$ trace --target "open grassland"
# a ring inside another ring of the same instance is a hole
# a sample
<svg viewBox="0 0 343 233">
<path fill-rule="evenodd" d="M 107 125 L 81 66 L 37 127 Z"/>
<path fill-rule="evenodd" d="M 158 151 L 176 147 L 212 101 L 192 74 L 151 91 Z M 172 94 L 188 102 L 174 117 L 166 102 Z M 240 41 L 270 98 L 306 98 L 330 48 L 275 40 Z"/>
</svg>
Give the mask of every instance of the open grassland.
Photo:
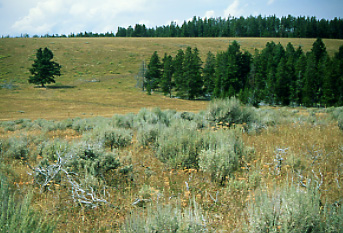
<svg viewBox="0 0 343 233">
<path fill-rule="evenodd" d="M 7 120 L 23 118 L 34 119 L 40 118 L 51 119 L 57 119 L 72 118 L 78 116 L 84 117 L 99 116 L 111 116 L 116 113 L 138 112 L 142 107 L 153 107 L 157 106 L 163 109 L 175 109 L 179 111 L 197 111 L 206 107 L 207 103 L 200 101 L 187 101 L 165 98 L 158 94 L 148 96 L 135 87 L 135 77 L 142 61 L 148 62 L 153 52 L 157 51 L 161 58 L 166 53 L 175 56 L 178 49 L 184 49 L 188 46 L 195 47 L 199 49 L 202 60 L 205 61 L 206 55 L 209 50 L 215 53 L 226 50 L 233 40 L 237 40 L 241 45 L 242 49 L 254 53 L 254 49 L 263 49 L 267 42 L 273 41 L 276 43 L 280 42 L 285 47 L 289 41 L 296 47 L 301 46 L 304 51 L 309 51 L 315 39 L 257 38 L 72 38 L 24 38 L 12 39 L 0 39 L 0 83 L 4 88 L 0 89 L 0 120 Z M 36 49 L 47 47 L 53 51 L 55 57 L 55 61 L 62 65 L 62 76 L 56 78 L 56 84 L 47 89 L 38 88 L 28 84 L 29 70 L 35 58 Z M 343 43 L 343 40 L 324 40 L 329 54 L 333 55 Z"/>
<path fill-rule="evenodd" d="M 150 96 L 135 87 L 135 75 L 142 60 L 147 61 L 155 49 L 161 57 L 165 51 L 174 56 L 178 49 L 190 46 L 199 48 L 203 61 L 208 51 L 216 52 L 226 50 L 233 38 L 190 39 L 184 38 L 96 38 L 50 39 L 0 39 L 0 83 L 4 88 L 0 89 L 0 225 L 5 232 L 47 232 L 52 229 L 56 232 L 340 232 L 343 220 L 343 108 L 314 109 L 282 107 L 265 107 L 257 109 L 241 105 L 236 99 L 212 102 L 169 99 L 156 92 Z M 28 70 L 33 61 L 36 49 L 46 46 L 53 50 L 56 61 L 62 65 L 63 76 L 56 79 L 57 84 L 45 89 L 27 84 Z M 312 46 L 314 39 L 278 39 L 234 38 L 248 51 L 264 48 L 267 41 L 281 42 L 284 46 L 291 41 L 296 48 L 300 43 L 307 52 Z M 343 43 L 339 40 L 324 40 L 331 56 Z"/>
</svg>

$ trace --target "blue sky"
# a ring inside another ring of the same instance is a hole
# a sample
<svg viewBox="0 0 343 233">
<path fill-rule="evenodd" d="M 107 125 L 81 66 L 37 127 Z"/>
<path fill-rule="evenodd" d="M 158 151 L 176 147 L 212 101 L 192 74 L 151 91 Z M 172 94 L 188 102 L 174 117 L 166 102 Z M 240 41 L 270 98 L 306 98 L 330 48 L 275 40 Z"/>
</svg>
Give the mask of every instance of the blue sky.
<svg viewBox="0 0 343 233">
<path fill-rule="evenodd" d="M 229 15 L 237 17 L 244 16 L 256 15 L 268 16 L 274 14 L 279 17 L 290 14 L 294 16 L 315 16 L 319 19 L 333 19 L 334 17 L 343 18 L 343 0 L 337 0 L 253 0 L 255 1 L 247 0 L 0 0 L 0 35 L 7 36 L 5 35 L 17 36 L 23 33 L 27 33 L 31 36 L 35 34 L 42 35 L 47 33 L 52 34 L 68 34 L 72 32 L 77 33 L 83 31 L 104 32 L 111 31 L 116 32 L 118 26 L 125 27 L 139 23 L 144 23 L 147 27 L 152 27 L 169 24 L 172 20 L 180 24 L 185 20 L 191 19 L 193 16 L 206 17 L 228 17 Z"/>
</svg>

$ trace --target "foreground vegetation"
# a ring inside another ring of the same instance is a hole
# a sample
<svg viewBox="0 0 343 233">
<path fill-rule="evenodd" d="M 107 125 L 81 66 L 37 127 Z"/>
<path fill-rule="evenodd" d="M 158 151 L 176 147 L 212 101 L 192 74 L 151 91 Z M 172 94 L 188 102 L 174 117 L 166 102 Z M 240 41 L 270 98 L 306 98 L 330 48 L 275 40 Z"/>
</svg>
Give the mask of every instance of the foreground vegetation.
<svg viewBox="0 0 343 233">
<path fill-rule="evenodd" d="M 258 109 L 242 105 L 236 98 L 212 101 L 205 110 L 195 113 L 143 108 L 137 114 L 115 115 L 109 118 L 97 117 L 84 119 L 78 118 L 55 121 L 42 119 L 7 121 L 1 123 L 0 151 L 1 179 L 2 207 L 7 211 L 2 211 L 1 219 L 6 220 L 12 216 L 4 213 L 17 213 L 15 227 L 23 226 L 24 231 L 35 231 L 86 232 L 116 232 L 212 232 L 216 231 L 261 232 L 340 232 L 343 223 L 342 196 L 343 139 L 341 121 L 343 114 L 343 108 L 318 109 L 266 108 Z M 20 194 L 27 195 L 22 204 L 8 204 Z M 34 222 L 27 223 L 27 216 L 34 216 Z"/>
</svg>

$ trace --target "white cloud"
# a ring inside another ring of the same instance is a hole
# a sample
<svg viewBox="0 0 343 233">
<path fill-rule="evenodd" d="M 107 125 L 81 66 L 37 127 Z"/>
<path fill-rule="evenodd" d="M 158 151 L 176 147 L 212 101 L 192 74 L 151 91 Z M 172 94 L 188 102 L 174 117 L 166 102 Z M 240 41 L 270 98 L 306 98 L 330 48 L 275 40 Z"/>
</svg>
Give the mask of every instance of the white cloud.
<svg viewBox="0 0 343 233">
<path fill-rule="evenodd" d="M 204 18 L 214 18 L 215 16 L 215 11 L 211 10 L 210 11 L 206 11 Z"/>
<path fill-rule="evenodd" d="M 240 0 L 235 0 L 225 9 L 224 14 L 225 17 L 232 16 L 233 16 L 237 17 L 242 16 L 243 11 L 240 7 Z"/>
<path fill-rule="evenodd" d="M 268 0 L 268 3 L 266 4 L 270 5 L 274 3 L 276 1 L 274 0 Z"/>
<path fill-rule="evenodd" d="M 34 7 L 30 9 L 27 15 L 19 19 L 12 24 L 12 29 L 14 32 L 21 33 L 40 34 L 51 33 L 66 34 L 72 32 L 89 31 L 102 32 L 115 30 L 116 17 L 120 14 L 128 14 L 138 12 L 143 12 L 146 8 L 147 0 L 127 0 L 123 1 L 113 0 L 104 0 L 100 1 L 88 0 L 39 0 Z"/>
</svg>

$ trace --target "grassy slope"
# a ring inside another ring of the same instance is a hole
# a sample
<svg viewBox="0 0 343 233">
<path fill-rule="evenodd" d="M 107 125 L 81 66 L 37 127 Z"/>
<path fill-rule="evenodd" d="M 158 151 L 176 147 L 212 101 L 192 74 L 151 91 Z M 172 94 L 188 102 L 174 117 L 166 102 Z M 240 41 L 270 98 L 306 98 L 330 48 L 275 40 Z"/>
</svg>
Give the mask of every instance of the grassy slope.
<svg viewBox="0 0 343 233">
<path fill-rule="evenodd" d="M 152 150 L 138 147 L 136 141 L 120 153 L 132 155 L 134 182 L 120 182 L 113 190 L 107 190 L 110 201 L 116 208 L 103 207 L 94 209 L 79 208 L 71 203 L 69 190 L 62 185 L 54 187 L 53 191 L 40 194 L 36 190 L 33 207 L 37 210 L 50 216 L 62 215 L 58 223 L 57 232 L 94 232 L 110 230 L 115 231 L 124 221 L 130 217 L 135 208 L 132 204 L 138 196 L 143 184 L 151 186 L 153 201 L 157 198 L 157 192 L 162 193 L 161 201 L 168 203 L 170 197 L 176 195 L 184 208 L 194 197 L 208 217 L 210 226 L 222 232 L 240 231 L 246 219 L 246 209 L 249 202 L 254 200 L 255 191 L 267 187 L 272 191 L 274 186 L 278 187 L 294 178 L 298 178 L 295 168 L 301 168 L 304 175 L 311 175 L 312 156 L 317 151 L 323 155 L 316 163 L 315 169 L 321 168 L 323 175 L 323 200 L 336 200 L 342 197 L 341 189 L 337 188 L 336 181 L 342 183 L 341 171 L 343 137 L 335 122 L 325 120 L 327 114 L 317 113 L 315 123 L 288 123 L 272 126 L 258 134 L 242 134 L 245 146 L 254 148 L 254 156 L 247 161 L 242 161 L 242 167 L 236 173 L 228 186 L 222 187 L 212 182 L 209 175 L 193 169 L 172 169 L 157 159 Z M 177 39 L 113 38 L 88 39 L 0 39 L 0 83 L 12 81 L 18 87 L 14 90 L 0 89 L 0 120 L 24 118 L 63 118 L 79 116 L 89 117 L 93 115 L 110 116 L 115 113 L 138 112 L 141 107 L 156 107 L 195 111 L 206 108 L 207 102 L 189 101 L 165 98 L 158 94 L 149 96 L 134 87 L 134 76 L 142 60 L 147 60 L 156 49 L 161 57 L 165 51 L 174 55 L 176 51 L 187 46 L 197 46 L 204 61 L 206 53 L 210 50 L 215 53 L 226 49 L 232 38 L 198 39 Z M 35 88 L 27 83 L 28 69 L 32 63 L 36 49 L 47 46 L 53 50 L 57 62 L 63 65 L 63 76 L 55 80 L 65 88 L 46 89 Z M 32 177 L 27 174 L 29 170 L 23 161 L 12 159 L 4 163 L 9 180 L 16 183 L 16 190 L 20 193 L 34 188 L 31 182 Z M 63 131 L 41 132 L 37 129 L 29 132 L 18 130 L 13 132 L 0 129 L 0 139 L 40 135 L 44 139 L 53 140 L 58 137 L 62 140 L 77 141 L 81 135 L 70 129 Z M 269 166 L 274 162 L 276 148 L 288 148 L 280 176 L 273 175 L 273 169 Z M 241 43 L 243 48 L 251 52 L 255 48 L 263 48 L 270 39 L 236 38 Z M 314 39 L 280 39 L 284 47 L 290 40 L 295 46 L 302 44 L 307 52 L 311 47 Z M 329 53 L 333 54 L 343 42 L 339 40 L 325 40 Z M 300 109 L 299 113 L 292 114 L 296 122 L 298 117 L 303 114 L 309 115 L 307 110 Z M 33 166 L 39 162 L 39 156 L 33 155 L 34 159 L 29 161 Z M 291 112 L 291 109 L 277 109 L 279 115 L 283 115 L 283 111 Z M 85 81 L 99 78 L 102 82 L 90 83 Z M 186 190 L 185 181 L 193 187 L 190 191 Z M 213 198 L 218 194 L 217 203 L 213 203 Z"/>
<path fill-rule="evenodd" d="M 311 49 L 314 39 L 290 39 L 284 38 L 280 39 L 262 38 L 73 38 L 26 39 L 19 38 L 17 39 L 0 39 L 0 83 L 11 83 L 16 86 L 16 90 L 0 89 L 0 120 L 7 120 L 23 118 L 35 119 L 39 118 L 58 119 L 80 116 L 89 117 L 93 115 L 111 116 L 115 113 L 137 112 L 143 107 L 151 107 L 158 106 L 164 109 L 176 109 L 180 111 L 197 111 L 205 108 L 207 102 L 197 101 L 187 101 L 165 98 L 159 95 L 148 96 L 135 87 L 135 76 L 142 61 L 148 61 L 152 53 L 156 50 L 162 58 L 165 52 L 174 56 L 178 49 L 183 49 L 188 46 L 197 47 L 200 51 L 203 62 L 208 51 L 216 52 L 226 50 L 231 41 L 236 40 L 240 42 L 242 49 L 253 52 L 255 48 L 260 49 L 264 48 L 266 43 L 272 40 L 285 46 L 290 41 L 295 47 L 302 46 L 305 52 Z M 62 65 L 62 76 L 55 78 L 59 88 L 49 89 L 37 88 L 27 83 L 29 75 L 28 71 L 35 57 L 35 50 L 41 47 L 48 47 L 53 51 L 56 61 Z M 330 55 L 338 50 L 339 46 L 343 44 L 343 40 L 324 40 Z M 92 80 L 100 80 L 100 82 L 86 82 Z"/>
</svg>

